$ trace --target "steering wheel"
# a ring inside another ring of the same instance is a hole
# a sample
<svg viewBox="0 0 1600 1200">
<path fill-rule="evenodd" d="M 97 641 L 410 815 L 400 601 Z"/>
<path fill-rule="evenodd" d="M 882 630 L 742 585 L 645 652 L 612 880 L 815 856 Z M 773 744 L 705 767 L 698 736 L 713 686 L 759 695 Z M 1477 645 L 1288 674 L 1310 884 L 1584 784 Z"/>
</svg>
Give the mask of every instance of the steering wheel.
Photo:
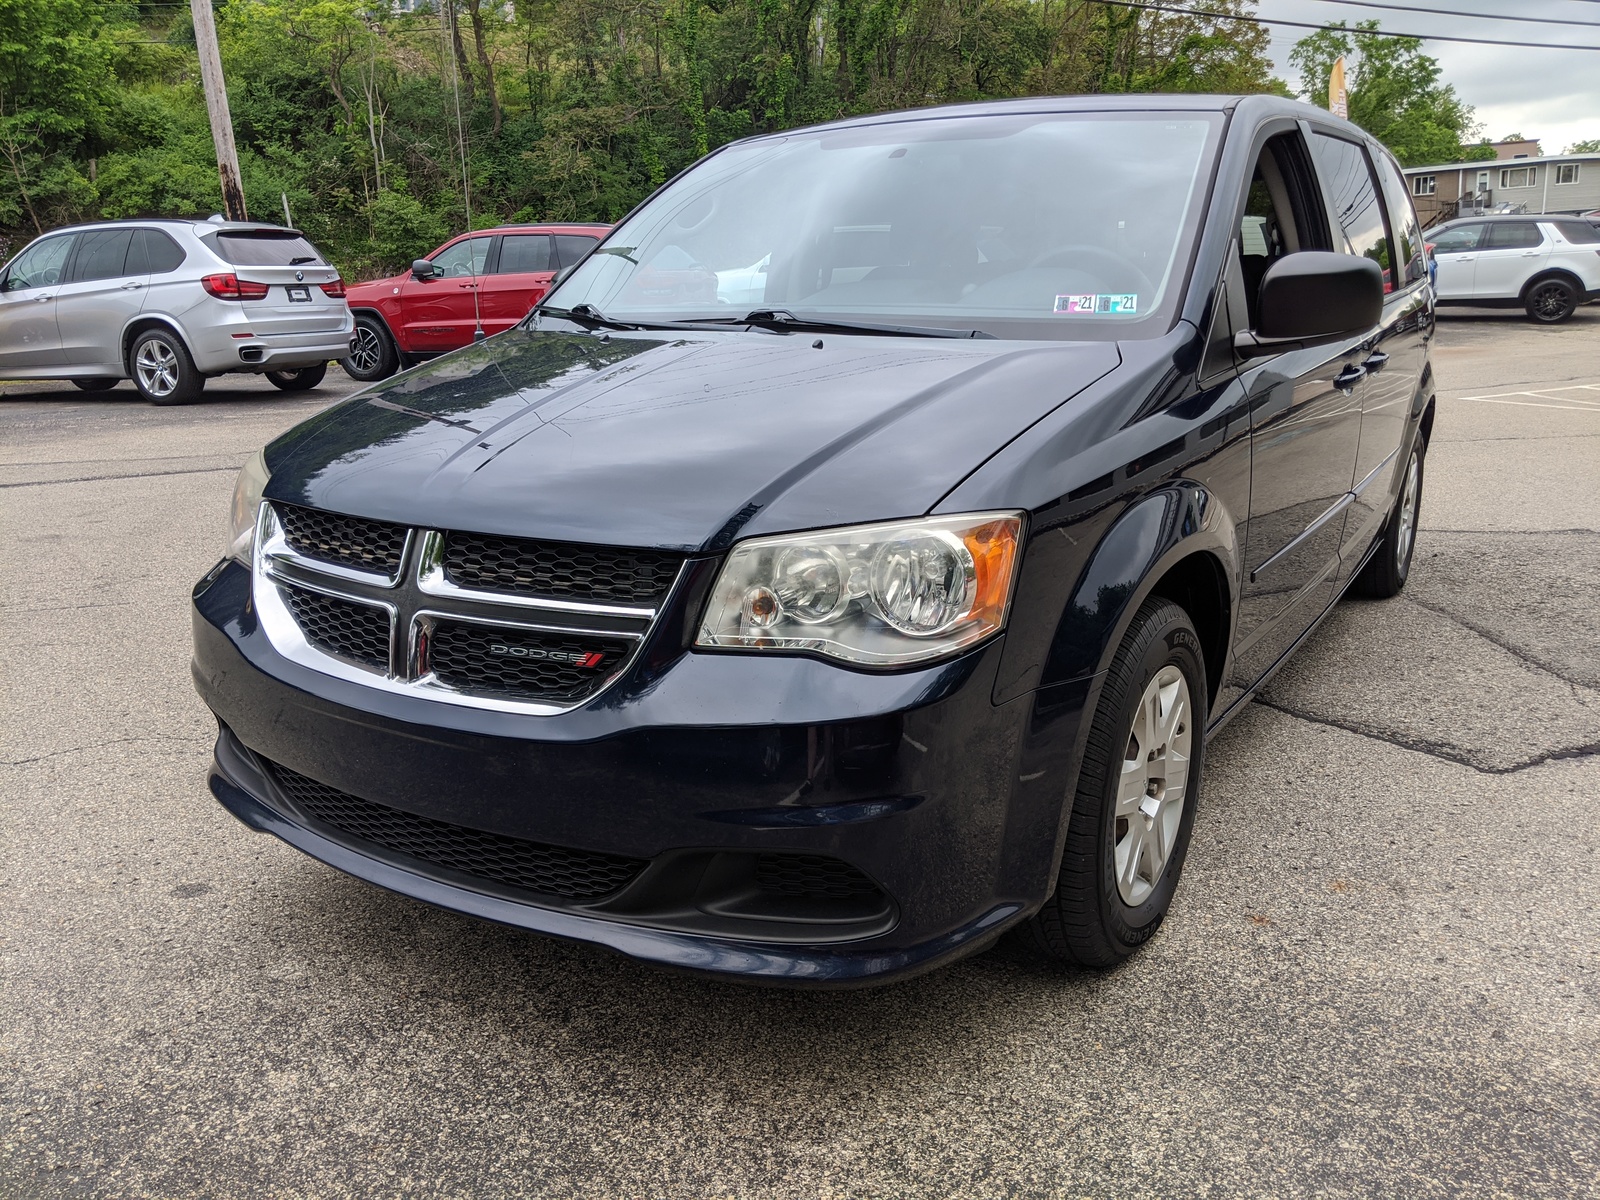
<svg viewBox="0 0 1600 1200">
<path fill-rule="evenodd" d="M 1125 277 L 1135 284 L 1131 290 L 1153 298 L 1155 287 L 1147 275 L 1131 260 L 1104 247 L 1086 244 L 1078 244 L 1053 248 L 1029 263 L 1027 269 L 1082 266 L 1084 259 L 1096 262 L 1114 278 Z"/>
</svg>

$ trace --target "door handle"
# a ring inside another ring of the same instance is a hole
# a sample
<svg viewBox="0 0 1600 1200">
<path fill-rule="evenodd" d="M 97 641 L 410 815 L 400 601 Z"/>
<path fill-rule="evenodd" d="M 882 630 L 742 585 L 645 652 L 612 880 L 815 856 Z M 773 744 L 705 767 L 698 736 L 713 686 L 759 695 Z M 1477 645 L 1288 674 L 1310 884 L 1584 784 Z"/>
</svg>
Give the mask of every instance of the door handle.
<svg viewBox="0 0 1600 1200">
<path fill-rule="evenodd" d="M 1354 387 L 1367 373 L 1367 368 L 1360 364 L 1351 364 L 1344 367 L 1333 379 L 1333 386 L 1348 394 Z"/>
<path fill-rule="evenodd" d="M 1389 360 L 1389 356 L 1380 350 L 1375 350 L 1361 365 L 1367 372 L 1374 374 L 1383 369 Z"/>
<path fill-rule="evenodd" d="M 463 283 L 458 285 L 459 288 L 466 290 L 472 290 L 476 289 L 477 285 L 472 283 Z"/>
<path fill-rule="evenodd" d="M 35 298 L 35 302 L 42 303 L 53 299 L 53 295 L 48 294 L 46 295 L 40 295 Z"/>
<path fill-rule="evenodd" d="M 121 285 L 122 290 L 136 290 L 142 286 L 142 284 L 138 282 L 128 282 Z"/>
</svg>

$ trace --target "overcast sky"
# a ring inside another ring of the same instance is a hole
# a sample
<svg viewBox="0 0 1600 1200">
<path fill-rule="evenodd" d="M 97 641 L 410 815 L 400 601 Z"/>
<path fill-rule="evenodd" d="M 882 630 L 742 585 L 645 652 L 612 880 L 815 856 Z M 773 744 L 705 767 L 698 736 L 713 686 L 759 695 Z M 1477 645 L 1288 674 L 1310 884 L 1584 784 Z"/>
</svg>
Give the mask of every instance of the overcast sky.
<svg viewBox="0 0 1600 1200">
<path fill-rule="evenodd" d="M 1540 139 L 1545 154 L 1559 153 L 1574 142 L 1600 137 L 1600 51 L 1544 49 L 1473 45 L 1429 40 L 1423 50 L 1440 61 L 1444 81 L 1454 86 L 1459 96 L 1474 108 L 1484 136 L 1494 139 L 1516 132 Z M 1258 0 L 1258 16 L 1324 24 L 1376 18 L 1384 29 L 1424 35 L 1431 33 L 1510 41 L 1600 46 L 1600 3 L 1595 0 L 1385 0 L 1417 11 L 1403 12 L 1332 0 Z M 1289 50 L 1311 30 L 1273 26 L 1271 53 L 1279 75 L 1295 87 L 1300 84 L 1288 61 Z M 1431 14 L 1425 8 L 1489 14 L 1496 12 L 1590 23 L 1576 26 Z"/>
</svg>

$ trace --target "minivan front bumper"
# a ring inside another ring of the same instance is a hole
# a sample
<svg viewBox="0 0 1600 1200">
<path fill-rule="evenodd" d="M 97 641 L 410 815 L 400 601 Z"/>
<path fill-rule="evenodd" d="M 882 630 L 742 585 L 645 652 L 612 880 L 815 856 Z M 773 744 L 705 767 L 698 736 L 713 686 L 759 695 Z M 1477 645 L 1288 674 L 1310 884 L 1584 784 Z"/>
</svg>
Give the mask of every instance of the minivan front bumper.
<svg viewBox="0 0 1600 1200">
<path fill-rule="evenodd" d="M 547 717 L 499 713 L 384 692 L 317 672 L 279 656 L 256 623 L 247 571 L 230 562 L 212 571 L 194 591 L 195 681 L 221 725 L 210 789 L 237 817 L 350 874 L 443 907 L 675 967 L 794 985 L 847 986 L 912 975 L 980 948 L 1040 906 L 1052 886 L 1086 704 L 1096 679 L 1076 681 L 995 705 L 992 696 L 1000 642 L 923 671 L 872 675 L 797 656 L 686 653 L 648 680 L 630 673 L 583 708 Z M 540 894 L 483 874 L 467 859 L 438 856 L 422 843 L 373 842 L 310 814 L 284 780 L 299 779 L 361 808 L 451 836 L 637 861 L 641 872 L 615 894 L 585 897 Z M 876 896 L 770 895 L 760 880 L 774 861 L 779 868 L 827 864 L 876 886 Z"/>
</svg>

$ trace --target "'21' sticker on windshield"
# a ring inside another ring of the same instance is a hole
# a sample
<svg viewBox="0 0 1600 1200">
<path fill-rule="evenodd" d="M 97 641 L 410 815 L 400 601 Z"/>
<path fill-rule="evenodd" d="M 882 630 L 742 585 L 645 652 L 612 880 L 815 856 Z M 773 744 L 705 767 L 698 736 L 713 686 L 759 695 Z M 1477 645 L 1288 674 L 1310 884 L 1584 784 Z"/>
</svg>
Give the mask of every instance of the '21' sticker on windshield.
<svg viewBox="0 0 1600 1200">
<path fill-rule="evenodd" d="M 1057 314 L 1076 315 L 1124 315 L 1137 313 L 1137 294 L 1077 294 L 1073 295 L 1056 295 L 1054 310 Z"/>
</svg>

